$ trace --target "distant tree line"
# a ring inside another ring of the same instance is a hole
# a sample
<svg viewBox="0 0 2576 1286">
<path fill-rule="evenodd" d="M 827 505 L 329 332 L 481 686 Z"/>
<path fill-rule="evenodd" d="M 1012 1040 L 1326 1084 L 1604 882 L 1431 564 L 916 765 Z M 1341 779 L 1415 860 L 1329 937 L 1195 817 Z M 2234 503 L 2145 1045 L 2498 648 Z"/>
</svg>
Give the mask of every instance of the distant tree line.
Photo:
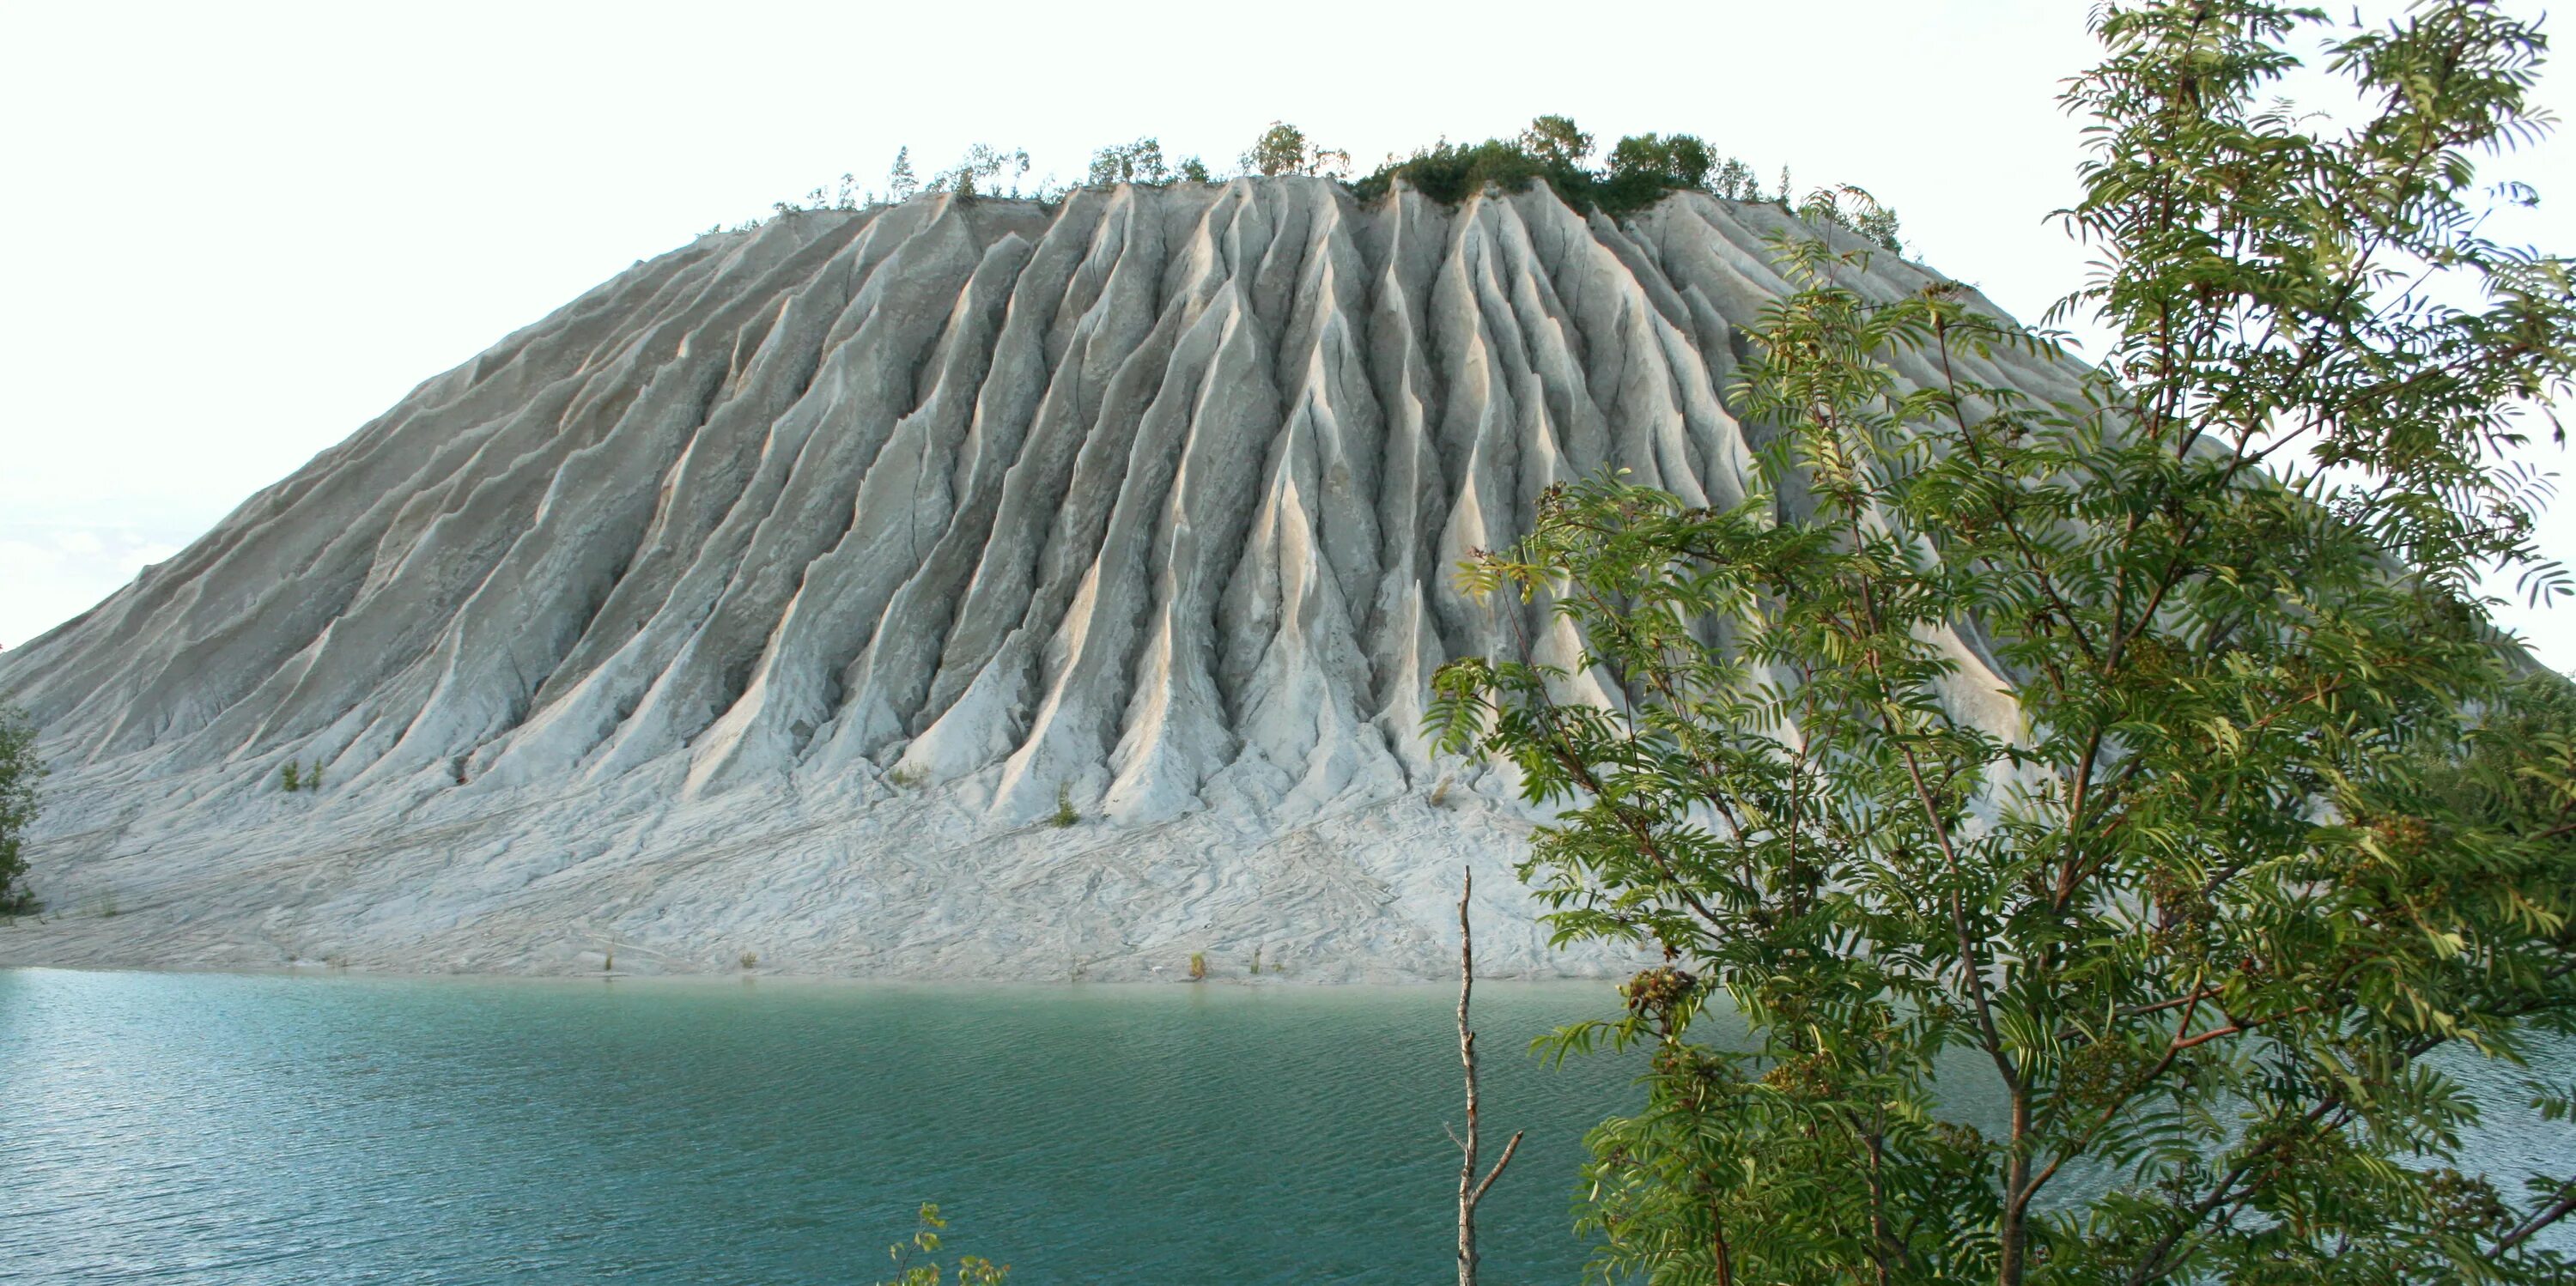
<svg viewBox="0 0 2576 1286">
<path fill-rule="evenodd" d="M 1170 160 L 1156 135 L 1095 149 L 1081 183 L 1062 184 L 1051 174 L 1030 183 L 1030 157 L 1024 149 L 977 144 L 955 165 L 922 180 L 906 147 L 898 150 L 882 191 L 860 188 L 853 173 L 811 190 L 800 200 L 773 203 L 776 216 L 818 210 L 854 210 L 908 200 L 925 192 L 949 192 L 966 201 L 989 196 L 1057 203 L 1078 187 L 1216 182 L 1235 177 L 1314 176 L 1342 181 L 1363 201 L 1383 199 L 1399 184 L 1449 205 L 1491 188 L 1516 193 L 1542 181 L 1577 211 L 1622 215 L 1644 210 L 1674 191 L 1701 191 L 1733 202 L 1775 204 L 1812 223 L 1839 225 L 1886 249 L 1901 250 L 1897 215 L 1859 187 L 1836 184 L 1797 194 L 1787 167 L 1767 191 L 1751 166 L 1737 157 L 1723 156 L 1698 135 L 1649 133 L 1621 137 L 1595 167 L 1595 138 L 1564 115 L 1542 115 L 1515 137 L 1465 145 L 1443 141 L 1401 157 L 1393 155 L 1366 176 L 1353 178 L 1350 152 L 1325 146 L 1291 123 L 1274 120 L 1237 159 L 1235 171 L 1221 174 L 1195 155 Z M 736 232 L 759 226 L 756 220 L 736 226 Z"/>
<path fill-rule="evenodd" d="M 1454 203 L 1491 187 L 1516 192 L 1543 181 L 1576 210 L 1617 215 L 1644 210 L 1674 191 L 1701 191 L 1735 202 L 1777 204 L 1810 221 L 1840 225 L 1889 250 L 1901 249 L 1897 216 L 1863 189 L 1845 184 L 1818 188 L 1798 197 L 1788 168 L 1781 169 L 1776 189 L 1765 192 L 1750 165 L 1732 156 L 1721 157 L 1707 141 L 1690 134 L 1624 136 L 1610 148 L 1604 166 L 1588 166 L 1596 139 L 1563 115 L 1542 115 L 1516 137 L 1469 144 L 1441 143 L 1389 161 L 1352 186 L 1363 200 L 1383 196 L 1399 182 L 1434 199 Z"/>
</svg>

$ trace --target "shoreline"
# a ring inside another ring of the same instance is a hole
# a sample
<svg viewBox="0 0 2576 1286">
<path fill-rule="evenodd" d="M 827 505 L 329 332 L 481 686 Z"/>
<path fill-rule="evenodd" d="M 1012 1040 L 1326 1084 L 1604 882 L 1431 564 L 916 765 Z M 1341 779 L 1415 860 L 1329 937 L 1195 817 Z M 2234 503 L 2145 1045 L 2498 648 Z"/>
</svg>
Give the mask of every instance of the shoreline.
<svg viewBox="0 0 2576 1286">
<path fill-rule="evenodd" d="M 1454 989 L 1456 982 L 1427 979 L 1361 980 L 1233 977 L 1083 980 L 935 978 L 750 971 L 736 974 L 550 973 L 464 972 L 414 973 L 307 964 L 278 967 L 217 967 L 82 965 L 0 962 L 0 976 L 16 973 L 130 974 L 414 983 L 486 983 L 547 985 L 605 983 L 652 989 L 702 989 L 728 985 L 891 991 L 1031 991 L 1133 994 L 1220 990 L 1235 993 L 1278 991 L 1308 994 L 1353 991 L 1427 992 Z M 1622 981 L 1617 975 L 1480 975 L 1476 985 L 1514 989 L 1597 988 Z"/>
</svg>

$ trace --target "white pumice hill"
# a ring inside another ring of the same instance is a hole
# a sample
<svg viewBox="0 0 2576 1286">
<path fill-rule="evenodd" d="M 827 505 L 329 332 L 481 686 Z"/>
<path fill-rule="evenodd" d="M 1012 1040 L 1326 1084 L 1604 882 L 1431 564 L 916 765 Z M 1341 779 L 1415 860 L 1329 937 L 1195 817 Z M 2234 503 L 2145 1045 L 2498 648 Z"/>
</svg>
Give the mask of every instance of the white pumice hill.
<svg viewBox="0 0 2576 1286">
<path fill-rule="evenodd" d="M 1441 978 L 1452 971 L 1459 866 L 1478 867 L 1480 965 L 1496 975 L 1621 972 L 1625 959 L 1554 951 L 1513 871 L 1535 821 L 1506 772 L 1437 756 L 1419 733 L 1433 669 L 1465 653 L 1573 654 L 1545 606 L 1474 599 L 1455 583 L 1459 560 L 1524 533 L 1541 489 L 1607 468 L 1713 505 L 1742 499 L 1759 430 L 1729 411 L 1744 329 L 1789 286 L 1767 265 L 1786 213 L 1685 192 L 1625 220 L 1574 212 L 1544 187 L 1445 206 L 1405 191 L 1369 205 L 1325 179 L 1078 190 L 1059 207 L 935 196 L 866 211 L 796 213 L 645 261 L 412 394 L 83 616 L 0 658 L 0 695 L 34 715 L 52 771 L 30 855 L 47 916 L 0 928 L 0 963 L 261 967 L 319 960 L 381 970 L 595 971 L 768 972 L 1035 980 L 1182 977 L 1198 952 L 1213 975 L 1310 980 Z M 1999 352 L 1972 374 L 2048 396 L 2074 390 L 2066 358 Z M 1932 275 L 1882 252 L 1858 283 L 1884 298 L 1921 289 Z M 287 762 L 322 769 L 320 790 L 283 790 Z"/>
</svg>

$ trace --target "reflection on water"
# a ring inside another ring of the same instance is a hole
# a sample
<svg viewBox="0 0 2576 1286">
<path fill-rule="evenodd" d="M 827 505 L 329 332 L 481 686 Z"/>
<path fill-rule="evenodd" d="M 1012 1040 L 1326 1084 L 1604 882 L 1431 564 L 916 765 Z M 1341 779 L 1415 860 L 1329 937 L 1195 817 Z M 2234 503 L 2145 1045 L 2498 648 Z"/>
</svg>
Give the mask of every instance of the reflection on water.
<svg viewBox="0 0 2576 1286">
<path fill-rule="evenodd" d="M 1441 1128 L 1458 1113 L 1452 993 L 1442 988 L 910 987 L 788 982 L 517 981 L 65 972 L 0 970 L 0 1280 L 174 1279 L 195 1282 L 848 1282 L 872 1280 L 924 1199 L 953 1217 L 954 1245 L 1016 1264 L 1013 1282 L 1431 1282 L 1450 1272 L 1456 1158 Z M 1633 1059 L 1602 1056 L 1551 1070 L 1517 1054 L 1540 1031 L 1615 1007 L 1606 984 L 1484 985 L 1477 992 L 1488 1131 L 1530 1135 L 1480 1216 L 1489 1282 L 1571 1282 L 1584 1253 L 1568 1231 L 1581 1132 L 1606 1112 L 1634 1105 Z M 2524 1119 L 2482 1130 L 2473 1150 L 2500 1177 L 2571 1166 L 2576 1128 Z M 2461 1065 L 2499 1107 L 2521 1101 L 2502 1069 Z"/>
<path fill-rule="evenodd" d="M 0 1279 L 413 1282 L 843 1282 L 872 1280 L 920 1201 L 940 1201 L 958 1247 L 1017 1264 L 1013 1282 L 1421 1282 L 1450 1272 L 1456 1158 L 1441 1127 L 1458 1114 L 1452 993 L 1439 988 L 1133 987 L 926 988 L 814 983 L 585 982 L 0 971 Z M 1487 1128 L 1531 1132 L 1479 1219 L 1493 1282 L 1571 1281 L 1583 1254 L 1568 1231 L 1581 1132 L 1611 1104 L 1633 1103 L 1626 1066 L 1603 1058 L 1550 1071 L 1517 1053 L 1539 1031 L 1611 1004 L 1607 984 L 1479 985 Z"/>
</svg>

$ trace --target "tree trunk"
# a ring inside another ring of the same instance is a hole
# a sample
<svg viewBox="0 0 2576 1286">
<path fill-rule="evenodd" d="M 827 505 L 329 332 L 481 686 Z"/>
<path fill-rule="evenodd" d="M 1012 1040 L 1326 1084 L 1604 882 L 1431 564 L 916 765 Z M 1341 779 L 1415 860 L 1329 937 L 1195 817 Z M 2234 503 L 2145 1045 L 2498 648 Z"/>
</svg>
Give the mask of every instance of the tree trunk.
<svg viewBox="0 0 2576 1286">
<path fill-rule="evenodd" d="M 1467 869 L 1458 910 L 1461 935 L 1461 985 L 1457 1014 L 1459 1046 L 1465 1080 L 1466 1108 L 1458 1198 L 1458 1258 L 1459 1286 L 1475 1286 L 1479 1261 L 1474 1222 L 1477 1205 L 1515 1153 L 1523 1134 L 1515 1132 L 1491 1171 L 1478 1181 L 1480 1107 L 1474 1033 L 1470 1026 L 1473 961 L 1468 899 L 1472 896 L 1472 868 Z"/>
<path fill-rule="evenodd" d="M 2012 1151 L 2006 1165 L 2004 1205 L 1999 1230 L 1999 1259 L 1998 1286 L 2022 1286 L 2026 1275 L 2027 1225 L 2026 1215 L 2029 1197 L 2030 1160 L 2028 1154 L 2031 1123 L 2030 1097 L 2026 1087 L 2016 1083 L 2011 1090 L 2011 1129 Z"/>
</svg>

